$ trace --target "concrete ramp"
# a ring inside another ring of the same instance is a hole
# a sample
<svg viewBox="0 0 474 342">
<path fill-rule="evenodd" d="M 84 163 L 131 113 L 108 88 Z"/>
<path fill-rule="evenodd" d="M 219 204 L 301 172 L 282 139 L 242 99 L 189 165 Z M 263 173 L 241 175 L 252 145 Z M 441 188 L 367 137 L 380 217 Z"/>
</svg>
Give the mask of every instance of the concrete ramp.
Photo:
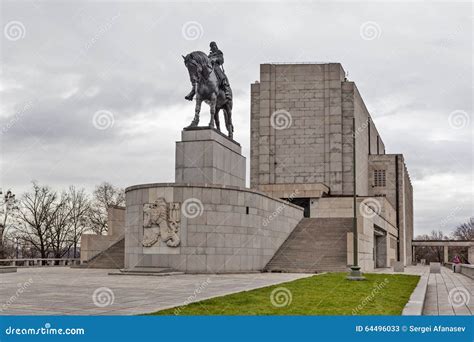
<svg viewBox="0 0 474 342">
<path fill-rule="evenodd" d="M 87 261 L 87 263 L 82 265 L 83 267 L 90 268 L 116 269 L 120 269 L 124 267 L 125 238 L 123 238 L 118 241 L 108 248 Z"/>
</svg>

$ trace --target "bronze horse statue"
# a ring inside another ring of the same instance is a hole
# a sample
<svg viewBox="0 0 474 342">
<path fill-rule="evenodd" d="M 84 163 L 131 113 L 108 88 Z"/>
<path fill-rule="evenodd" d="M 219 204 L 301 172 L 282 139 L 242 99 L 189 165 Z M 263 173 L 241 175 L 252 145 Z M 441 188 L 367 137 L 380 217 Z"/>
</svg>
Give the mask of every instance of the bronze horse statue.
<svg viewBox="0 0 474 342">
<path fill-rule="evenodd" d="M 220 85 L 221 81 L 219 80 L 213 67 L 208 57 L 204 52 L 199 51 L 195 51 L 183 57 L 185 66 L 188 70 L 193 89 L 189 95 L 184 98 L 191 101 L 195 94 L 196 98 L 195 113 L 194 118 L 191 123 L 187 128 L 197 127 L 199 125 L 201 105 L 203 101 L 209 105 L 210 109 L 210 117 L 209 127 L 214 129 L 214 123 L 220 132 L 219 112 L 222 108 L 224 115 L 225 123 L 228 133 L 228 137 L 233 139 L 232 110 L 232 97 L 226 96 L 225 92 Z"/>
</svg>

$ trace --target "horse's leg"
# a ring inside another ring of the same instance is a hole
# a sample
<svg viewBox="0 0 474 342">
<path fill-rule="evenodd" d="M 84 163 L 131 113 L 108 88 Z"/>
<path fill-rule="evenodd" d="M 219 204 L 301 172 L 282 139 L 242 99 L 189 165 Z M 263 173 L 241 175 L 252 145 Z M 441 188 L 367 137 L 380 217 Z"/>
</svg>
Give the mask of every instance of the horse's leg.
<svg viewBox="0 0 474 342">
<path fill-rule="evenodd" d="M 209 126 L 210 128 L 214 128 L 214 121 L 216 110 L 216 103 L 217 98 L 216 94 L 213 94 L 213 95 L 210 101 L 209 100 L 210 108 L 210 121 Z"/>
<path fill-rule="evenodd" d="M 232 107 L 230 102 L 228 101 L 225 106 L 224 111 L 224 113 L 226 128 L 227 129 L 229 138 L 233 139 L 233 133 L 232 114 Z"/>
<path fill-rule="evenodd" d="M 228 116 L 227 107 L 228 106 L 224 105 L 223 110 L 225 125 L 228 131 Z"/>
<path fill-rule="evenodd" d="M 202 100 L 201 100 L 200 96 L 197 96 L 196 99 L 195 112 L 195 114 L 194 118 L 189 127 L 194 127 L 198 126 L 200 118 L 200 113 Z"/>
<path fill-rule="evenodd" d="M 220 129 L 219 112 L 221 108 L 216 108 L 214 118 L 217 130 L 220 131 L 221 131 Z"/>
<path fill-rule="evenodd" d="M 196 89 L 195 91 L 196 86 L 193 82 L 192 87 L 192 89 L 189 94 L 185 96 L 185 99 L 191 101 L 192 101 L 196 93 Z"/>
</svg>

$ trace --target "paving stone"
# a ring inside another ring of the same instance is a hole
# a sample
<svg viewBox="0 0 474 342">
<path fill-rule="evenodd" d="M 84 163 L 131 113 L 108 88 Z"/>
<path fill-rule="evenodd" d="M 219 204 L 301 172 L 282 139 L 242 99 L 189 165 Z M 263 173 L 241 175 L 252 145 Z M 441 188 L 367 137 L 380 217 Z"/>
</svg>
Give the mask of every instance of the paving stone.
<svg viewBox="0 0 474 342">
<path fill-rule="evenodd" d="M 440 267 L 440 273 L 431 273 L 429 266 L 410 266 L 405 269 L 405 274 L 416 274 L 421 275 L 425 274 L 429 277 L 423 311 L 423 315 L 474 315 L 474 280 L 462 274 L 453 272 L 452 270 L 445 267 Z M 459 307 L 453 306 L 449 297 L 450 290 L 455 291 L 455 288 L 459 288 L 463 291 L 468 291 L 471 295 L 470 301 Z M 395 273 L 391 270 L 377 270 L 376 273 Z"/>
<path fill-rule="evenodd" d="M 162 309 L 181 305 L 190 299 L 195 301 L 282 283 L 310 276 L 306 274 L 253 273 L 249 274 L 202 275 L 177 275 L 162 277 L 124 276 L 119 279 L 115 276 L 108 276 L 109 269 L 74 269 L 63 267 L 45 267 L 43 268 L 20 268 L 17 273 L 2 274 L 0 297 L 0 315 L 133 315 L 147 313 Z M 93 297 L 94 291 L 100 291 L 104 298 L 109 300 L 110 305 L 99 307 L 94 304 Z M 21 294 L 17 295 L 18 285 L 27 281 L 31 283 Z M 201 289 L 199 295 L 195 294 L 197 289 Z"/>
</svg>

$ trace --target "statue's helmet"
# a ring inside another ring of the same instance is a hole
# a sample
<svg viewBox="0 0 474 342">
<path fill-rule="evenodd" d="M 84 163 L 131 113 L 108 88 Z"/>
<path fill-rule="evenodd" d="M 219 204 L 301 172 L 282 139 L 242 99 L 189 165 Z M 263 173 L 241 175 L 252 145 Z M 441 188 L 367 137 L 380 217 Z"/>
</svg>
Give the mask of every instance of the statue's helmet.
<svg viewBox="0 0 474 342">
<path fill-rule="evenodd" d="M 210 48 L 212 49 L 213 48 L 217 48 L 217 46 L 216 42 L 212 41 L 211 43 L 210 41 Z"/>
</svg>

